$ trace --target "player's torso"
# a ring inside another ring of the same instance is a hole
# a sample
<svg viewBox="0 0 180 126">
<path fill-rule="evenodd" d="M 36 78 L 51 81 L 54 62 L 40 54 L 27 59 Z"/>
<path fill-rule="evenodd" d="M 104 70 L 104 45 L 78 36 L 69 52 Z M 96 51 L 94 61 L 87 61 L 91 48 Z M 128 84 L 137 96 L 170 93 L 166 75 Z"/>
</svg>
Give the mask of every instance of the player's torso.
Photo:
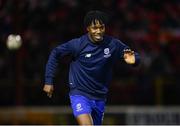
<svg viewBox="0 0 180 126">
<path fill-rule="evenodd" d="M 113 42 L 109 41 L 105 41 L 99 45 L 92 44 L 89 40 L 85 39 L 76 47 L 80 47 L 76 50 L 79 50 L 75 59 L 71 64 L 70 67 L 70 74 L 69 78 L 71 85 L 70 84 L 71 89 L 77 89 L 86 92 L 86 94 L 92 94 L 94 98 L 95 97 L 98 98 L 102 96 L 103 98 L 107 91 L 108 91 L 107 86 L 108 85 L 110 80 L 111 80 L 111 69 L 115 58 L 116 48 L 115 44 Z"/>
<path fill-rule="evenodd" d="M 77 57 L 77 61 L 82 65 L 85 67 L 92 69 L 95 69 L 99 67 L 99 68 L 110 65 L 111 64 L 112 64 L 114 58 L 115 48 L 111 42 L 107 42 L 100 45 L 95 45 L 87 42 L 87 43 L 81 52 L 79 52 L 79 56 Z"/>
</svg>

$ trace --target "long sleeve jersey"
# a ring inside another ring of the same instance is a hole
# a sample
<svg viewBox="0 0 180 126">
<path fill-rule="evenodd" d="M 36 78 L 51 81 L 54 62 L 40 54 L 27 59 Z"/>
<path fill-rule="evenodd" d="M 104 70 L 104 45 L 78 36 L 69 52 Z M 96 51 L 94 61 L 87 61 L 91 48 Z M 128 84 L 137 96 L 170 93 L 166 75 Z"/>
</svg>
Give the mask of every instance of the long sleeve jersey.
<svg viewBox="0 0 180 126">
<path fill-rule="evenodd" d="M 47 63 L 46 65 L 45 80 L 45 84 L 53 84 L 53 78 L 54 78 L 58 63 L 58 60 L 62 57 L 69 54 L 72 55 L 73 59 L 70 64 L 69 77 L 69 84 L 70 90 L 69 94 L 72 95 L 83 95 L 91 99 L 100 100 L 106 99 L 106 97 L 108 90 L 108 86 L 111 80 L 113 63 L 117 60 L 119 60 L 123 59 L 123 50 L 129 48 L 128 46 L 123 43 L 119 40 L 109 36 L 104 36 L 104 37 L 103 41 L 99 44 L 94 44 L 89 38 L 87 33 L 79 38 L 73 39 L 63 44 L 61 44 L 52 50 Z M 135 51 L 135 65 L 139 63 L 140 59 L 139 55 Z"/>
</svg>

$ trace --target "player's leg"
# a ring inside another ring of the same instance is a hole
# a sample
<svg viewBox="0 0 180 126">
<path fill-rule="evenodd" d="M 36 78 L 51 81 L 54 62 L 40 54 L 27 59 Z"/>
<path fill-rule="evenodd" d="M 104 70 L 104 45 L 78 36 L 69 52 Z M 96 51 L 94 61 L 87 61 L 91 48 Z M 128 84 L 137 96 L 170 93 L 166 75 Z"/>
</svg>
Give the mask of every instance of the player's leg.
<svg viewBox="0 0 180 126">
<path fill-rule="evenodd" d="M 95 105 L 93 106 L 95 106 L 92 110 L 91 115 L 93 119 L 94 125 L 102 125 L 104 115 L 105 105 L 105 101 L 95 101 L 94 103 Z"/>
<path fill-rule="evenodd" d="M 79 125 L 93 125 L 93 121 L 91 115 L 89 114 L 82 114 L 76 117 L 76 118 Z"/>
<path fill-rule="evenodd" d="M 77 120 L 78 124 L 83 125 L 93 125 L 93 121 L 91 115 L 91 110 L 92 112 L 91 108 L 90 103 L 87 98 L 83 97 L 85 96 L 77 95 L 72 95 L 71 97 L 70 95 L 71 104 L 72 110 L 73 108 L 73 113 Z"/>
</svg>

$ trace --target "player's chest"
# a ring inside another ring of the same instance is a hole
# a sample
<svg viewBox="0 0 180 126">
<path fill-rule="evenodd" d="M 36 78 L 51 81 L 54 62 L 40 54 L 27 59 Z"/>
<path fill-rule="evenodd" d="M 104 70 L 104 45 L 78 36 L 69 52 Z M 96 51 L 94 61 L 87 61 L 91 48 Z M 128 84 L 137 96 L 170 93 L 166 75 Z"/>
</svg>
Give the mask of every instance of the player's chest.
<svg viewBox="0 0 180 126">
<path fill-rule="evenodd" d="M 86 46 L 80 53 L 79 57 L 78 58 L 79 61 L 83 63 L 100 63 L 107 62 L 111 61 L 115 50 L 116 49 L 110 46 L 102 46 L 98 47 Z"/>
</svg>

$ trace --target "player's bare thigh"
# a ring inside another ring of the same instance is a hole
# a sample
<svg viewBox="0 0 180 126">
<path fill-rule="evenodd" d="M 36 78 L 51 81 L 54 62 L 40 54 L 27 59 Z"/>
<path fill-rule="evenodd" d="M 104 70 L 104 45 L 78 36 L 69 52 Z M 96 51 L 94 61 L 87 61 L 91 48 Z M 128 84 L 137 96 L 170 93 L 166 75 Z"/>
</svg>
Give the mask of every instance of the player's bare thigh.
<svg viewBox="0 0 180 126">
<path fill-rule="evenodd" d="M 76 118 L 79 125 L 93 125 L 93 121 L 91 115 L 89 114 L 82 114 L 76 117 Z"/>
</svg>

